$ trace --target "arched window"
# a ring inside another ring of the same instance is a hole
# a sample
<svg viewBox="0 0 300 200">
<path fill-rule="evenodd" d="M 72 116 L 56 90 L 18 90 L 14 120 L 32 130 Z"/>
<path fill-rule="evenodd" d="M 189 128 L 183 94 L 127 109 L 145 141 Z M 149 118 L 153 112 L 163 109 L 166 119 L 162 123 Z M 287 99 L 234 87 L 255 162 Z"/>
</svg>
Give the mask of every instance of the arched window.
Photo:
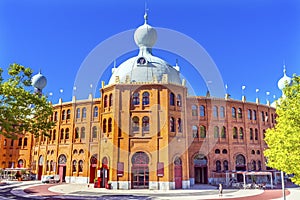
<svg viewBox="0 0 300 200">
<path fill-rule="evenodd" d="M 67 114 L 66 118 L 67 120 L 71 118 L 71 110 L 69 108 L 67 111 Z"/>
<path fill-rule="evenodd" d="M 215 154 L 220 154 L 220 149 L 215 149 Z"/>
<path fill-rule="evenodd" d="M 264 123 L 265 120 L 265 114 L 263 110 L 261 113 L 261 118 Z"/>
<path fill-rule="evenodd" d="M 66 128 L 65 135 L 65 139 L 69 139 L 69 128 Z"/>
<path fill-rule="evenodd" d="M 199 109 L 200 109 L 200 116 L 203 117 L 205 116 L 205 106 L 201 105 Z"/>
<path fill-rule="evenodd" d="M 255 129 L 255 140 L 258 140 L 259 135 L 258 134 L 258 129 Z"/>
<path fill-rule="evenodd" d="M 52 138 L 54 142 L 56 139 L 56 130 L 53 130 L 53 137 Z"/>
<path fill-rule="evenodd" d="M 103 133 L 106 133 L 107 131 L 107 120 L 105 119 L 103 119 L 102 128 Z"/>
<path fill-rule="evenodd" d="M 86 117 L 86 108 L 84 108 L 86 107 L 82 108 L 82 118 L 85 119 Z"/>
<path fill-rule="evenodd" d="M 254 129 L 250 128 L 250 134 L 249 132 L 250 138 L 250 140 L 253 140 L 253 130 Z"/>
<path fill-rule="evenodd" d="M 47 160 L 46 163 L 46 171 L 49 171 L 49 160 Z"/>
<path fill-rule="evenodd" d="M 132 131 L 134 132 L 138 132 L 139 130 L 139 118 L 136 116 L 132 118 Z"/>
<path fill-rule="evenodd" d="M 221 118 L 225 118 L 225 109 L 222 105 L 220 108 L 220 116 Z"/>
<path fill-rule="evenodd" d="M 93 116 L 94 118 L 98 117 L 98 106 L 96 106 L 94 107 Z"/>
<path fill-rule="evenodd" d="M 260 154 L 260 150 L 257 150 L 256 152 L 259 156 Z"/>
<path fill-rule="evenodd" d="M 144 92 L 142 95 L 143 99 L 142 100 L 142 104 L 145 105 L 149 105 L 150 101 L 149 103 L 149 96 L 150 96 L 148 92 Z"/>
<path fill-rule="evenodd" d="M 252 120 L 252 110 L 250 108 L 248 111 L 248 119 L 251 120 Z"/>
<path fill-rule="evenodd" d="M 108 131 L 109 133 L 112 132 L 112 118 L 109 118 L 108 121 Z"/>
<path fill-rule="evenodd" d="M 178 128 L 178 132 L 182 132 L 182 123 L 181 118 L 178 118 L 177 121 Z"/>
<path fill-rule="evenodd" d="M 65 120 L 66 118 L 66 113 L 64 109 L 62 112 L 62 120 Z"/>
<path fill-rule="evenodd" d="M 53 160 L 51 160 L 50 163 L 50 171 L 53 171 Z"/>
<path fill-rule="evenodd" d="M 77 154 L 78 153 L 77 149 L 74 149 L 73 152 L 73 154 Z"/>
<path fill-rule="evenodd" d="M 252 160 L 252 170 L 254 170 L 255 172 L 256 168 L 256 161 L 254 160 Z"/>
<path fill-rule="evenodd" d="M 76 111 L 76 118 L 79 119 L 80 117 L 80 108 L 77 108 Z"/>
<path fill-rule="evenodd" d="M 109 96 L 109 106 L 111 107 L 113 103 L 113 95 L 111 93 Z"/>
<path fill-rule="evenodd" d="M 24 142 L 23 147 L 27 147 L 28 139 L 26 136 L 24 139 Z"/>
<path fill-rule="evenodd" d="M 236 108 L 234 107 L 232 107 L 232 118 L 236 118 Z"/>
<path fill-rule="evenodd" d="M 198 116 L 198 112 L 197 109 L 198 109 L 196 105 L 192 105 L 192 116 Z"/>
<path fill-rule="evenodd" d="M 253 119 L 256 120 L 257 120 L 257 114 L 255 110 L 253 110 Z"/>
<path fill-rule="evenodd" d="M 82 127 L 81 130 L 81 134 L 80 138 L 83 139 L 85 139 L 85 127 Z"/>
<path fill-rule="evenodd" d="M 237 139 L 238 138 L 238 134 L 237 127 L 234 127 L 233 130 L 233 139 Z"/>
<path fill-rule="evenodd" d="M 97 137 L 97 127 L 95 126 L 93 126 L 92 131 L 92 139 L 96 139 Z"/>
<path fill-rule="evenodd" d="M 251 150 L 251 154 L 255 155 L 253 154 L 255 154 L 255 150 Z"/>
<path fill-rule="evenodd" d="M 133 105 L 139 105 L 140 102 L 139 97 L 139 93 L 137 92 L 135 92 L 132 97 L 132 101 Z"/>
<path fill-rule="evenodd" d="M 238 108 L 238 118 L 241 119 L 242 117 L 242 109 L 240 108 Z"/>
<path fill-rule="evenodd" d="M 64 129 L 61 129 L 60 138 L 61 140 L 64 139 Z"/>
<path fill-rule="evenodd" d="M 206 127 L 202 125 L 200 127 L 200 138 L 206 138 Z"/>
<path fill-rule="evenodd" d="M 108 105 L 108 98 L 106 94 L 104 97 L 104 107 L 106 108 Z"/>
<path fill-rule="evenodd" d="M 224 171 L 228 171 L 228 162 L 229 161 L 225 160 L 223 162 L 223 169 Z"/>
<path fill-rule="evenodd" d="M 244 139 L 244 135 L 243 128 L 241 126 L 239 132 L 239 137 L 240 139 Z"/>
<path fill-rule="evenodd" d="M 221 171 L 221 161 L 217 160 L 216 163 L 216 171 L 219 172 Z"/>
<path fill-rule="evenodd" d="M 194 125 L 193 124 L 192 129 L 193 138 L 198 138 L 198 127 Z"/>
<path fill-rule="evenodd" d="M 177 96 L 177 106 L 180 107 L 181 107 L 181 101 L 182 103 L 181 95 L 179 93 Z"/>
<path fill-rule="evenodd" d="M 75 139 L 78 139 L 79 137 L 79 128 L 77 126 L 75 129 Z"/>
<path fill-rule="evenodd" d="M 175 132 L 175 122 L 173 117 L 171 117 L 170 120 L 170 132 Z"/>
<path fill-rule="evenodd" d="M 170 100 L 169 101 L 171 102 L 169 102 L 171 106 L 175 106 L 175 97 L 174 93 L 171 92 L 170 95 Z"/>
<path fill-rule="evenodd" d="M 78 172 L 83 172 L 83 161 L 81 159 L 78 163 Z"/>
<path fill-rule="evenodd" d="M 80 149 L 79 152 L 79 154 L 84 154 L 84 150 L 82 149 Z"/>
<path fill-rule="evenodd" d="M 221 132 L 221 138 L 226 138 L 226 130 L 225 126 L 223 126 Z"/>
<path fill-rule="evenodd" d="M 22 138 L 19 138 L 18 142 L 18 146 L 21 147 L 22 145 Z"/>
<path fill-rule="evenodd" d="M 222 152 L 222 154 L 227 154 L 228 153 L 227 149 L 223 149 Z"/>
<path fill-rule="evenodd" d="M 259 159 L 257 162 L 258 170 L 260 171 L 262 169 L 261 162 Z"/>
<path fill-rule="evenodd" d="M 54 121 L 57 121 L 58 112 L 55 112 L 54 115 Z"/>
<path fill-rule="evenodd" d="M 142 118 L 142 130 L 145 131 L 149 131 L 149 117 L 145 116 Z"/>
<path fill-rule="evenodd" d="M 72 172 L 76 172 L 77 168 L 76 170 L 77 166 L 77 161 L 75 160 L 73 160 L 72 165 Z"/>
<path fill-rule="evenodd" d="M 219 127 L 218 126 L 214 126 L 214 138 L 219 138 Z"/>
<path fill-rule="evenodd" d="M 218 118 L 218 107 L 217 106 L 213 106 L 213 116 L 214 118 Z"/>
<path fill-rule="evenodd" d="M 245 158 L 242 154 L 238 154 L 236 157 L 236 166 L 241 167 L 245 166 L 246 162 Z"/>
</svg>

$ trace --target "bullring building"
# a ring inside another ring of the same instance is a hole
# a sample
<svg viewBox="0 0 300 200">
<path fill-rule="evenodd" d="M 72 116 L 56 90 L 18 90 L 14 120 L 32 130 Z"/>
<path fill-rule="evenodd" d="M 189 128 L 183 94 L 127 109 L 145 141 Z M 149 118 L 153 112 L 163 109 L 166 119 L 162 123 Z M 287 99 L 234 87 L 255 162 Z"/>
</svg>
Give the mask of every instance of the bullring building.
<svg viewBox="0 0 300 200">
<path fill-rule="evenodd" d="M 103 84 L 100 90 L 100 98 L 93 98 L 91 94 L 87 100 L 77 100 L 74 96 L 71 102 L 63 102 L 53 105 L 54 112 L 51 118 L 56 124 L 47 136 L 33 137 L 29 134 L 26 135 L 26 147 L 23 138 L 19 139 L 18 153 L 14 154 L 11 159 L 20 167 L 30 168 L 40 180 L 43 176 L 59 174 L 62 181 L 70 183 L 92 183 L 96 181 L 99 187 L 105 187 L 110 183 L 113 189 L 171 189 L 188 188 L 195 184 L 212 184 L 225 179 L 226 172 L 239 171 L 266 171 L 266 160 L 262 152 L 267 146 L 263 139 L 265 130 L 274 126 L 275 109 L 269 105 L 263 105 L 258 102 L 248 102 L 244 99 L 240 100 L 229 99 L 228 95 L 224 98 L 216 98 L 208 96 L 189 96 L 185 81 L 181 79 L 178 67 L 172 66 L 162 59 L 152 54 L 152 47 L 159 36 L 154 28 L 147 24 L 147 15 L 144 24 L 137 28 L 134 34 L 135 41 L 139 48 L 139 54 L 127 60 L 114 69 L 107 85 Z M 2 156 L 1 168 L 10 167 L 8 162 Z"/>
</svg>

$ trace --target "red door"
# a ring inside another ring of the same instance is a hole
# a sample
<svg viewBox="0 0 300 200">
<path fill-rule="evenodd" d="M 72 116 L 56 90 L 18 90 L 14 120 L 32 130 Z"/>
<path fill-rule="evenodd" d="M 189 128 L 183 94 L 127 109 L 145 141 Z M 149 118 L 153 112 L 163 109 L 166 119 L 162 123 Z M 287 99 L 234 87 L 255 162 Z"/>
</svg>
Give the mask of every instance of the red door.
<svg viewBox="0 0 300 200">
<path fill-rule="evenodd" d="M 88 182 L 93 183 L 94 183 L 95 175 L 96 171 L 96 167 L 90 166 L 90 181 Z"/>
<path fill-rule="evenodd" d="M 41 180 L 42 175 L 43 167 L 44 166 L 40 165 L 38 167 L 38 180 Z"/>
<path fill-rule="evenodd" d="M 174 176 L 175 180 L 175 189 L 181 189 L 182 187 L 182 166 L 180 165 L 175 165 L 174 170 L 175 178 Z"/>
</svg>

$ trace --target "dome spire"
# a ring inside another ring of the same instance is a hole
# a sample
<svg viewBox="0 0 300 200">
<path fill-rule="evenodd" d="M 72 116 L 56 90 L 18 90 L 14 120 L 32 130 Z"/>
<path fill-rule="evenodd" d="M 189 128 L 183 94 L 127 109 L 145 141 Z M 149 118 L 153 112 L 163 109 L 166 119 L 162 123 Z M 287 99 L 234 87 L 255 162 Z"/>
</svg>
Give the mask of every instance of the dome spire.
<svg viewBox="0 0 300 200">
<path fill-rule="evenodd" d="M 148 20 L 148 12 L 147 3 L 145 0 L 145 10 L 144 19 L 144 23 L 147 24 Z"/>
</svg>

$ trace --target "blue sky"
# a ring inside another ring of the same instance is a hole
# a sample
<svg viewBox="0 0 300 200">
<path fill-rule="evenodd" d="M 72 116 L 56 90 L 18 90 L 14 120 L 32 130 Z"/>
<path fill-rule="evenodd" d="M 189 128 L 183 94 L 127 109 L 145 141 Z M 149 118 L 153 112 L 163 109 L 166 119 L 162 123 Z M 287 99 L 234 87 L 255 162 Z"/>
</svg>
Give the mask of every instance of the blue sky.
<svg viewBox="0 0 300 200">
<path fill-rule="evenodd" d="M 281 93 L 277 87 L 278 80 L 282 77 L 283 63 L 285 62 L 288 75 L 300 74 L 300 3 L 296 0 L 203 0 L 196 1 L 192 0 L 179 1 L 173 0 L 147 0 L 150 25 L 174 30 L 182 33 L 194 39 L 206 50 L 217 66 L 232 98 L 241 99 L 243 85 L 247 86 L 244 92 L 248 101 L 255 101 L 256 94 L 255 90 L 259 88 L 258 96 L 265 102 L 266 92 L 270 92 L 269 99 L 273 100 L 273 94 L 280 97 Z M 1 0 L 0 5 L 0 67 L 6 69 L 10 63 L 18 63 L 32 68 L 37 73 L 40 69 L 49 81 L 44 91 L 45 94 L 54 93 L 50 98 L 55 104 L 60 96 L 65 101 L 71 100 L 74 82 L 77 73 L 82 63 L 89 53 L 99 44 L 114 35 L 124 31 L 134 29 L 143 24 L 144 7 L 145 1 L 139 0 L 91 0 L 87 1 L 69 0 L 36 1 L 32 0 Z M 185 76 L 196 90 L 198 95 L 206 95 L 206 83 L 189 72 L 192 68 L 187 61 L 174 54 L 157 50 L 154 54 L 164 59 L 173 65 L 178 58 L 181 69 L 186 72 Z M 136 52 L 130 52 L 117 58 L 117 65 L 130 56 L 134 56 Z M 102 68 L 109 67 L 101 79 L 107 83 L 111 66 L 98 66 Z M 60 93 L 60 89 L 64 90 Z"/>
</svg>

